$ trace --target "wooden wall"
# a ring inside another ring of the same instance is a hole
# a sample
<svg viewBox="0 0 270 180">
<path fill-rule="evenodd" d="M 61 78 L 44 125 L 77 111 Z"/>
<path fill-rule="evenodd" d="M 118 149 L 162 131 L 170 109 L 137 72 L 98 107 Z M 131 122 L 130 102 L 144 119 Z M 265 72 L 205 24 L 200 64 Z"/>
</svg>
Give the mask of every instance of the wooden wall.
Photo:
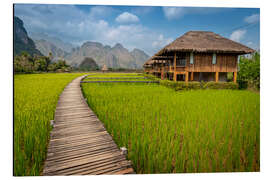
<svg viewBox="0 0 270 180">
<path fill-rule="evenodd" d="M 194 63 L 192 64 L 190 64 L 190 59 L 188 53 L 187 56 L 187 65 L 186 70 L 190 72 L 236 72 L 237 70 L 237 55 L 231 54 L 217 54 L 216 59 L 216 65 L 212 64 L 212 53 L 194 53 Z"/>
</svg>

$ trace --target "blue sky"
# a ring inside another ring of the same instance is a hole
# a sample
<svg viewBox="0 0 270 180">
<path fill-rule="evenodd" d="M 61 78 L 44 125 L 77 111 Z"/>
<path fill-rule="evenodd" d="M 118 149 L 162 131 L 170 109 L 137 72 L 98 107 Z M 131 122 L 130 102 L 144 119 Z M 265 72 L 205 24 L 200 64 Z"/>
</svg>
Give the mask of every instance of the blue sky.
<svg viewBox="0 0 270 180">
<path fill-rule="evenodd" d="M 73 5 L 16 4 L 14 10 L 15 15 L 22 19 L 25 27 L 28 32 L 39 32 L 54 36 L 78 46 L 87 41 L 91 41 L 100 42 L 107 45 L 113 46 L 117 43 L 121 43 L 125 47 L 131 50 L 134 48 L 139 48 L 152 55 L 161 48 L 174 40 L 188 31 L 193 30 L 197 30 L 212 31 L 226 37 L 255 49 L 259 49 L 260 39 L 260 10 L 257 8 L 214 8 L 192 7 L 168 7 L 146 6 L 107 6 Z"/>
</svg>

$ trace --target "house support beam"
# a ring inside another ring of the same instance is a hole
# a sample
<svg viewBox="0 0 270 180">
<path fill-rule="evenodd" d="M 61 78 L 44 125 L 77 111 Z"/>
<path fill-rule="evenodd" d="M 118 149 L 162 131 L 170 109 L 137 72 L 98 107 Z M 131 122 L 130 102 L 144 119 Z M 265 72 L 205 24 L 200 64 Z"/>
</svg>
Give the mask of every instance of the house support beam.
<svg viewBox="0 0 270 180">
<path fill-rule="evenodd" d="M 234 72 L 233 75 L 233 80 L 235 84 L 237 81 L 237 72 Z"/>
<path fill-rule="evenodd" d="M 219 72 L 216 72 L 215 78 L 215 82 L 218 82 L 219 80 Z"/>
<path fill-rule="evenodd" d="M 176 51 L 174 54 L 174 81 L 177 81 L 176 66 Z"/>
<path fill-rule="evenodd" d="M 164 67 L 162 67 L 161 70 L 161 80 L 164 80 Z"/>
<path fill-rule="evenodd" d="M 194 72 L 191 72 L 191 75 L 190 80 L 193 81 L 194 77 Z"/>
<path fill-rule="evenodd" d="M 185 82 L 188 82 L 189 76 L 189 72 L 187 70 L 185 73 Z"/>
<path fill-rule="evenodd" d="M 176 83 L 177 79 L 177 73 L 175 71 L 173 74 L 173 79 Z"/>
</svg>

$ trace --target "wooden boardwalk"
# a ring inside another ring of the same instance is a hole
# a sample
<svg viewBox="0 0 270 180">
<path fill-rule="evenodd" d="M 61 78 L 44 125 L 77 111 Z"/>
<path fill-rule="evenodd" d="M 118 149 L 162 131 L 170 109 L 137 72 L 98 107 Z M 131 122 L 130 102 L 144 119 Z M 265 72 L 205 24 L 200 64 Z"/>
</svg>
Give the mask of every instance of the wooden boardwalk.
<svg viewBox="0 0 270 180">
<path fill-rule="evenodd" d="M 134 172 L 130 161 L 127 161 L 125 155 L 123 155 L 100 121 L 88 106 L 83 97 L 80 86 L 80 81 L 85 77 L 83 76 L 74 80 L 65 88 L 60 97 L 55 112 L 54 127 L 51 133 L 51 137 L 48 148 L 47 157 L 44 166 L 43 175 L 87 175 L 91 174 L 95 175 L 102 174 L 129 174 Z"/>
</svg>

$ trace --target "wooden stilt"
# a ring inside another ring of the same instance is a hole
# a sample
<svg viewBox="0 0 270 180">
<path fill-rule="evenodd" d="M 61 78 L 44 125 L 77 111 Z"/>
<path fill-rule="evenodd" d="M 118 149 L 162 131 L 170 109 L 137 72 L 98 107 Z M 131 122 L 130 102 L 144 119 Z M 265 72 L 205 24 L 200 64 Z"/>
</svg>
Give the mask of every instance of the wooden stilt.
<svg viewBox="0 0 270 180">
<path fill-rule="evenodd" d="M 218 82 L 219 80 L 219 72 L 216 72 L 215 78 L 215 82 Z"/>
<path fill-rule="evenodd" d="M 176 83 L 177 79 L 177 73 L 175 71 L 173 75 L 173 79 Z"/>
<path fill-rule="evenodd" d="M 234 83 L 238 82 L 237 81 L 237 72 L 234 72 L 233 75 L 234 75 L 233 80 L 234 78 Z"/>
<path fill-rule="evenodd" d="M 194 72 L 191 72 L 191 75 L 190 80 L 193 81 L 194 77 Z"/>
<path fill-rule="evenodd" d="M 188 82 L 189 76 L 189 72 L 187 72 L 189 71 L 185 72 L 185 82 Z"/>
<path fill-rule="evenodd" d="M 161 70 L 161 80 L 165 79 L 164 78 L 164 67 L 162 67 Z"/>
<path fill-rule="evenodd" d="M 177 77 L 176 68 L 176 51 L 174 54 L 174 81 L 177 81 Z"/>
</svg>

